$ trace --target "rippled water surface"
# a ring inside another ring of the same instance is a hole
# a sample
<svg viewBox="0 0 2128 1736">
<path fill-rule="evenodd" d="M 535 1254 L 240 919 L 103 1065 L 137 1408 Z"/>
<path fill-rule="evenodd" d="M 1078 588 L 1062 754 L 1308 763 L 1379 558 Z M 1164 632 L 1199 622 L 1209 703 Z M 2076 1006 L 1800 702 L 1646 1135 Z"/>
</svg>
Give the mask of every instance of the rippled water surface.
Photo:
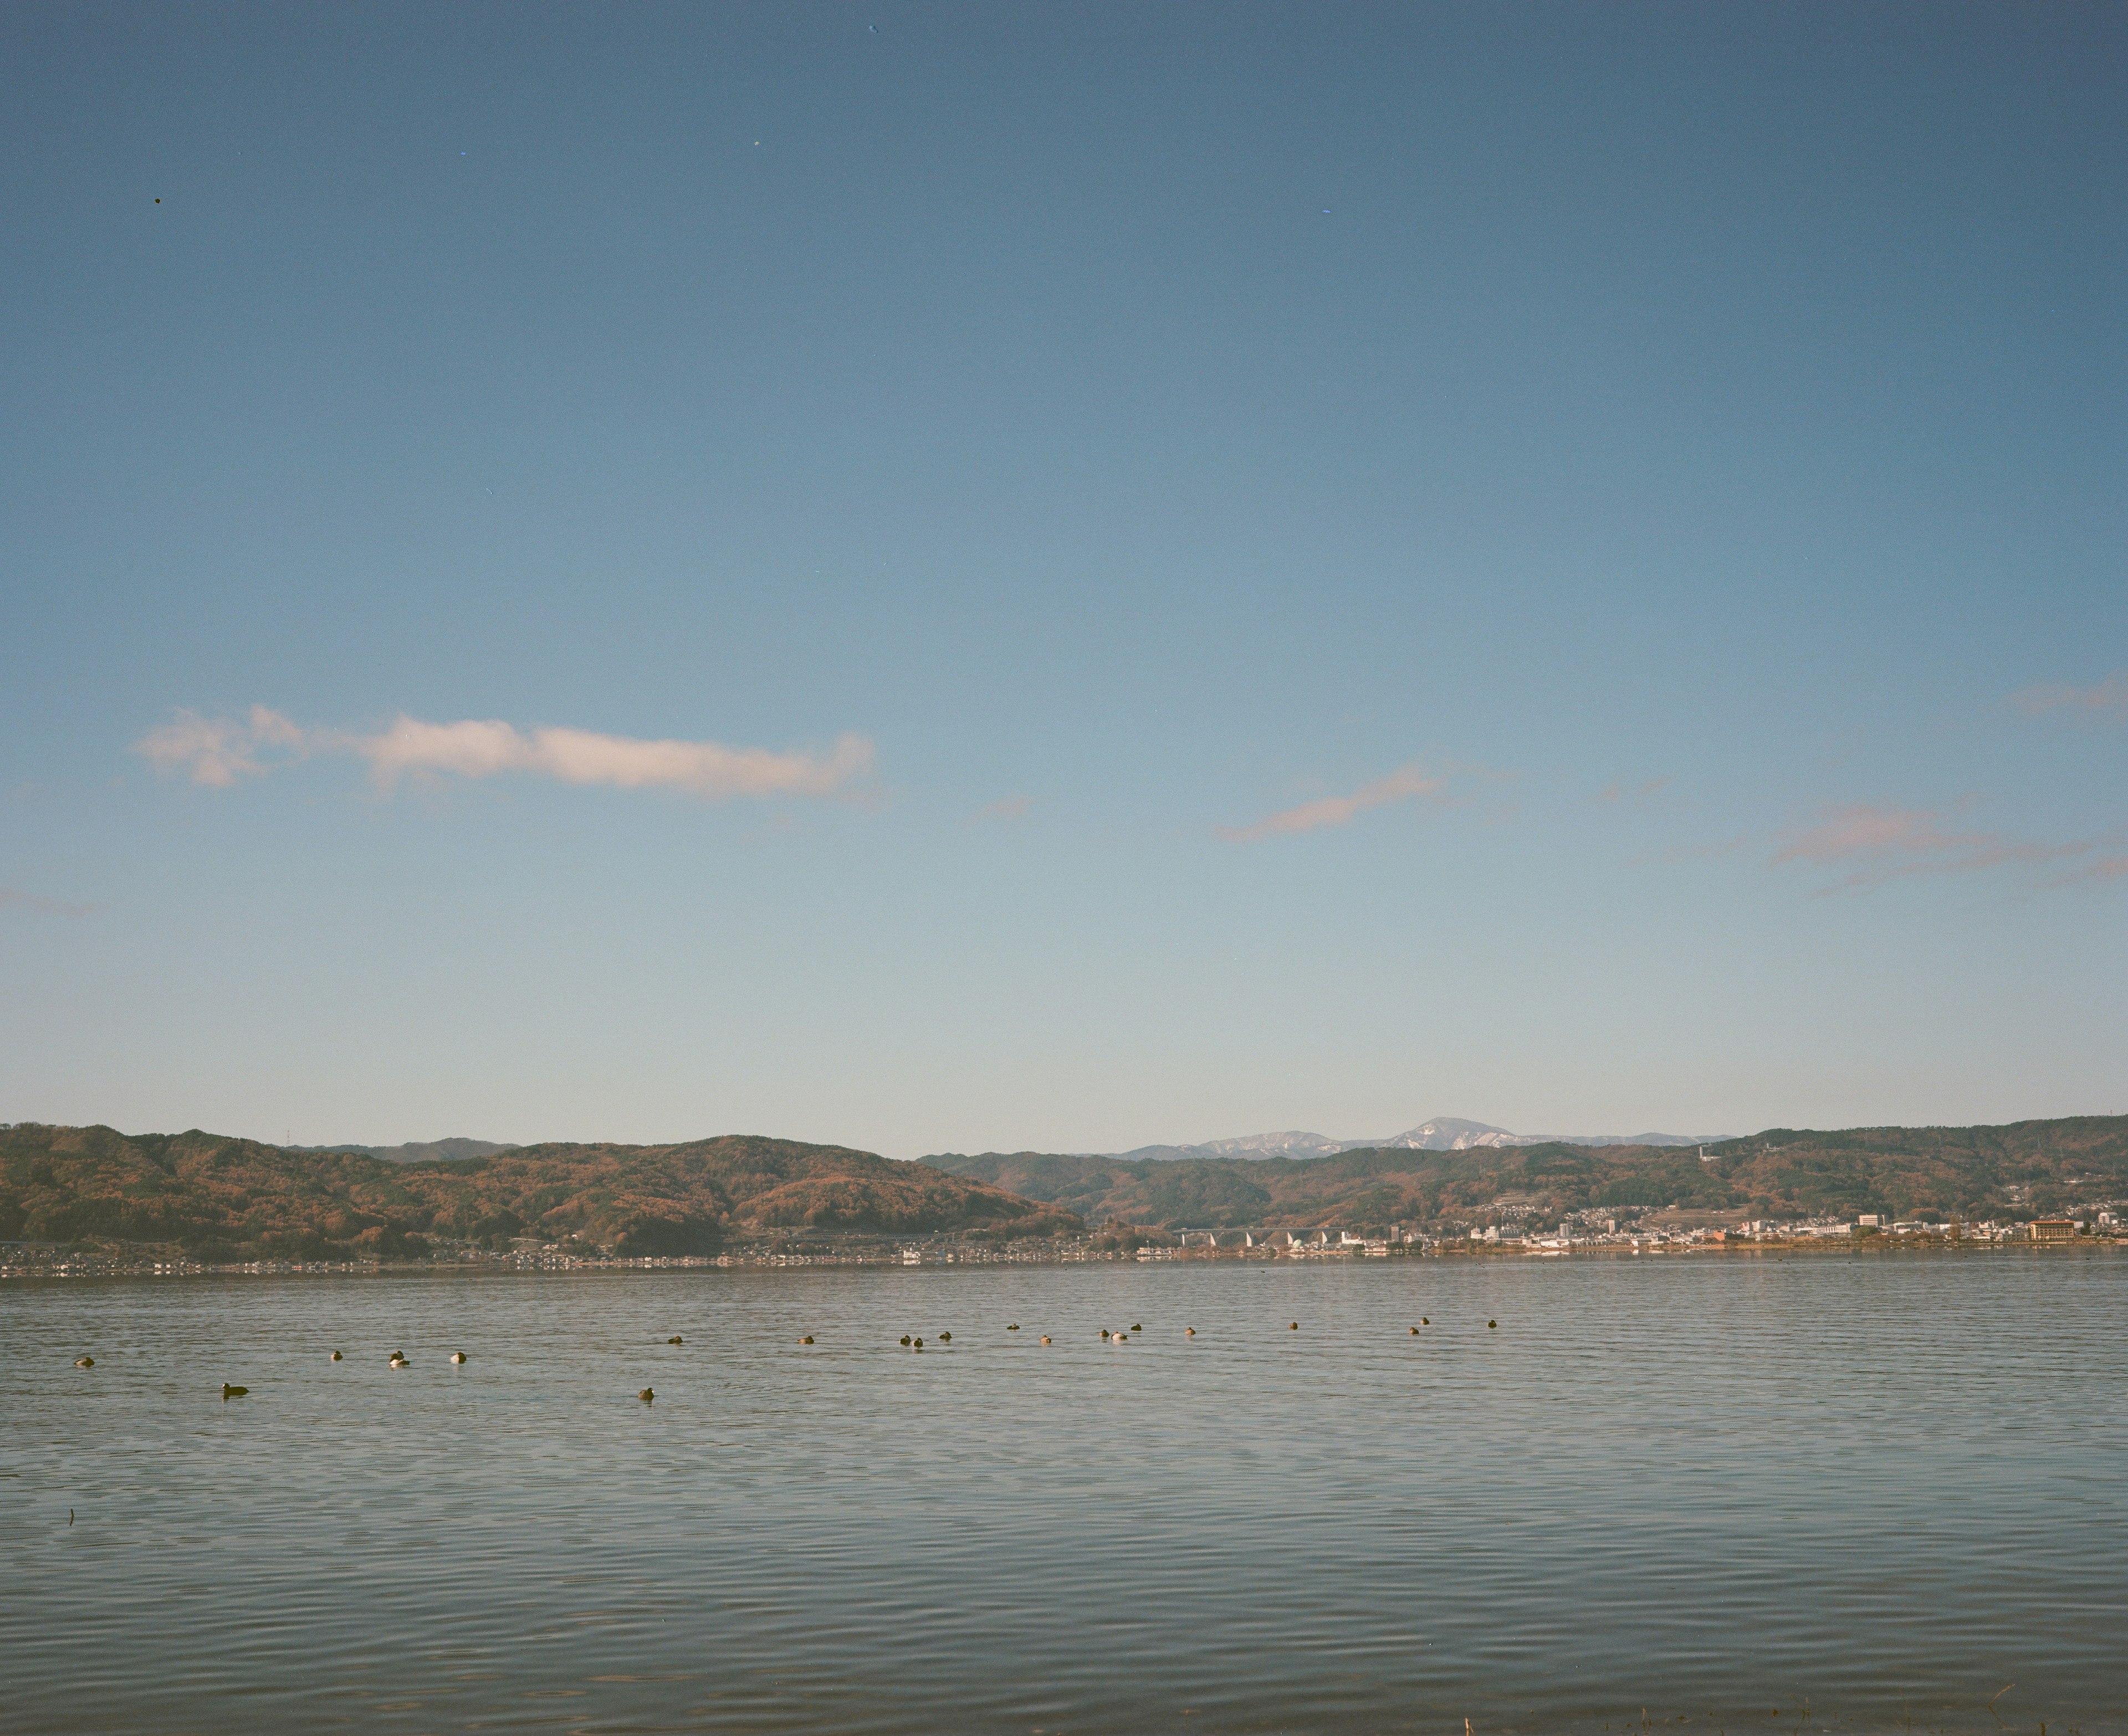
<svg viewBox="0 0 2128 1736">
<path fill-rule="evenodd" d="M 2128 1730 L 2128 1257 L 2078 1252 L 1413 1262 L 23 1282 L 0 1285 L 0 1727 L 11 1731 L 1419 1731 L 1698 1730 Z"/>
</svg>

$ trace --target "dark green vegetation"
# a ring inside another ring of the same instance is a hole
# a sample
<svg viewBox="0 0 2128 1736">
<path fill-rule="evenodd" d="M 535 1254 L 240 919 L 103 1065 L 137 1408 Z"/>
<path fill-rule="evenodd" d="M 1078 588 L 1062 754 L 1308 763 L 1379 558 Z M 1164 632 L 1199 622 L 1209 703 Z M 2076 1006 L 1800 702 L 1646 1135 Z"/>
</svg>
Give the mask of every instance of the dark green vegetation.
<svg viewBox="0 0 2128 1736">
<path fill-rule="evenodd" d="M 856 1150 L 741 1135 L 661 1146 L 551 1144 L 453 1160 L 401 1163 L 352 1154 L 301 1151 L 200 1132 L 127 1136 L 106 1127 L 66 1127 L 23 1123 L 0 1132 L 0 1240 L 37 1240 L 93 1246 L 162 1245 L 207 1259 L 406 1258 L 425 1254 L 435 1237 L 501 1245 L 515 1236 L 569 1237 L 625 1255 L 713 1253 L 730 1235 L 787 1229 L 904 1234 L 969 1232 L 998 1236 L 1052 1236 L 1081 1227 L 1068 1212 L 919 1164 L 896 1163 Z"/>
<path fill-rule="evenodd" d="M 1440 1151 L 1364 1149 L 1316 1159 L 1138 1160 L 1031 1153 L 933 1155 L 929 1164 L 1069 1208 L 1087 1220 L 1169 1228 L 1271 1225 L 1359 1227 L 1478 1219 L 1504 1202 L 1527 1206 L 1536 1214 L 1673 1206 L 1782 1217 L 1854 1212 L 2024 1217 L 2063 1209 L 2079 1201 L 2128 1195 L 2128 1116 L 2027 1122 L 2001 1127 L 1855 1129 L 1834 1132 L 1779 1129 L 1708 1145 L 1705 1164 L 1692 1148 L 1542 1145 Z"/>
</svg>

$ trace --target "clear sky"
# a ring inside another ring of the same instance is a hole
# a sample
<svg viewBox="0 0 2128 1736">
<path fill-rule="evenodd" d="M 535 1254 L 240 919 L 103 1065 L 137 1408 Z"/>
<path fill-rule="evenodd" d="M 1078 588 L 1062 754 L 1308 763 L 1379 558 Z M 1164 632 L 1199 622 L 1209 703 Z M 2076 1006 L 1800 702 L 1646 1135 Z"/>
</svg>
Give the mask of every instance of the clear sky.
<svg viewBox="0 0 2128 1736">
<path fill-rule="evenodd" d="M 0 1117 L 319 1141 L 777 1134 L 881 1150 L 1109 1149 L 1293 1127 L 1357 1138 L 1456 1114 L 1534 1131 L 1722 1131 L 2128 1112 L 2128 12 L 2115 5 L 848 4 L 12 6 L 0 21 Z"/>
</svg>

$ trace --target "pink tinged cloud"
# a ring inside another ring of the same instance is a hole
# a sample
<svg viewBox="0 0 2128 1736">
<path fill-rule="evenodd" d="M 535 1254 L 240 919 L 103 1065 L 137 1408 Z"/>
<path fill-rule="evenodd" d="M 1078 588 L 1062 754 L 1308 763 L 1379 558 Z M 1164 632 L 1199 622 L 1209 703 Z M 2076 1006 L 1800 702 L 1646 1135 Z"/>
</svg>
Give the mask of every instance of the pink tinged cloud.
<svg viewBox="0 0 2128 1736">
<path fill-rule="evenodd" d="M 143 738 L 135 748 L 164 772 L 187 772 L 195 783 L 223 787 L 291 758 L 325 752 L 352 754 L 367 761 L 378 790 L 388 792 L 407 774 L 483 778 L 511 772 L 544 776 L 572 785 L 673 790 L 707 799 L 782 794 L 829 796 L 872 772 L 873 745 L 861 735 L 844 734 L 828 755 L 731 747 L 712 742 L 640 739 L 562 728 L 541 728 L 526 733 L 496 719 L 436 723 L 403 716 L 374 736 L 300 727 L 264 708 L 255 708 L 246 720 L 207 719 L 186 712 Z"/>
<path fill-rule="evenodd" d="M 2025 714 L 2035 715 L 2058 710 L 2067 710 L 2090 714 L 2128 717 L 2128 671 L 2116 671 L 2093 685 L 2083 687 L 2062 684 L 2043 684 L 2027 688 L 2012 696 L 2012 703 Z"/>
<path fill-rule="evenodd" d="M 468 720 L 438 725 L 401 716 L 386 733 L 354 742 L 381 788 L 388 789 L 406 771 L 426 771 L 478 778 L 512 771 L 544 776 L 568 784 L 676 790 L 708 799 L 778 794 L 829 795 L 872 771 L 873 746 L 862 737 L 845 734 L 827 756 L 672 739 L 645 740 L 562 728 L 544 728 L 525 733 L 503 722 Z"/>
<path fill-rule="evenodd" d="M 306 732 L 285 717 L 263 706 L 254 706 L 244 719 L 209 719 L 183 709 L 175 713 L 172 721 L 153 730 L 134 744 L 134 749 L 162 772 L 185 772 L 196 785 L 227 788 L 242 777 L 259 775 L 269 768 L 258 757 L 264 749 L 303 750 Z"/>
<path fill-rule="evenodd" d="M 1827 810 L 1815 824 L 1793 835 L 1773 856 L 1776 864 L 1798 861 L 1821 865 L 1856 864 L 1851 872 L 1819 890 L 1831 893 L 1914 875 L 1974 871 L 2013 863 L 2045 861 L 2089 852 L 2095 846 L 2091 839 L 2055 844 L 2017 839 L 2002 832 L 1947 830 L 1943 811 L 1859 804 Z"/>
<path fill-rule="evenodd" d="M 2064 876 L 2057 884 L 2128 880 L 2128 855 L 2102 857 L 2072 874 Z"/>
<path fill-rule="evenodd" d="M 1217 828 L 1217 835 L 1226 842 L 1239 843 L 1254 842 L 1275 836 L 1294 835 L 1347 823 L 1362 812 L 1412 799 L 1439 794 L 1447 788 L 1447 780 L 1411 765 L 1401 768 L 1346 795 L 1326 797 L 1276 813 L 1245 828 Z"/>
</svg>

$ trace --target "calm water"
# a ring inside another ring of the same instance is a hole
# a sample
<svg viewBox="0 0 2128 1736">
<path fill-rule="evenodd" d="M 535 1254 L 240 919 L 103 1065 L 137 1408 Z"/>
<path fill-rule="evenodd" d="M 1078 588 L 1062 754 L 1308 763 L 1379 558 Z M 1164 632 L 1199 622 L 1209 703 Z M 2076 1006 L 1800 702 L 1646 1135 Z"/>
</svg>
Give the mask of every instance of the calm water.
<svg viewBox="0 0 2128 1736">
<path fill-rule="evenodd" d="M 1670 1729 L 1973 1730 L 2020 1729 L 2128 1730 L 2128 1257 L 2071 1254 L 1380 1262 L 1284 1267 L 1156 1266 L 18 1283 L 0 1286 L 0 1726 L 10 1731 L 1454 1731 Z M 1096 1332 L 1138 1322 L 1142 1340 L 1111 1349 Z M 899 1335 L 953 1338 L 915 1356 Z"/>
</svg>

